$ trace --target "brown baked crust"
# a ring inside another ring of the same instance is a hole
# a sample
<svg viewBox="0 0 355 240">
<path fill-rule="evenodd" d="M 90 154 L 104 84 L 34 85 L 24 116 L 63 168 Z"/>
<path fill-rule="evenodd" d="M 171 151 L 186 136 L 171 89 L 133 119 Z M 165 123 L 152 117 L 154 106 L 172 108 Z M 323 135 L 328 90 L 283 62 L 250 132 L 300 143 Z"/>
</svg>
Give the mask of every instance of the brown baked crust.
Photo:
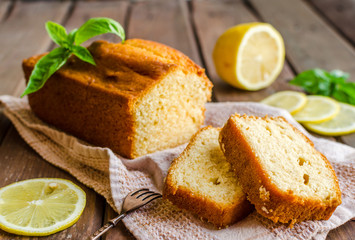
<svg viewBox="0 0 355 240">
<path fill-rule="evenodd" d="M 123 156 L 130 158 L 139 157 L 134 149 L 135 120 L 133 116 L 134 104 L 146 94 L 168 74 L 178 69 L 187 73 L 198 74 L 211 91 L 212 85 L 205 74 L 204 70 L 191 61 L 188 57 L 176 50 L 162 44 L 150 41 L 137 39 L 130 39 L 121 44 L 115 44 L 102 41 L 94 42 L 89 48 L 96 62 L 96 66 L 86 63 L 73 56 L 68 61 L 65 65 L 52 76 L 40 90 L 28 96 L 31 109 L 40 119 L 93 144 L 109 148 Z M 23 68 L 27 82 L 36 62 L 45 54 L 32 57 L 23 61 Z"/>
<path fill-rule="evenodd" d="M 337 178 L 334 171 L 329 162 L 323 154 L 322 157 L 327 167 L 333 174 L 334 181 L 336 182 L 336 188 L 337 198 L 328 204 L 322 202 L 311 198 L 306 198 L 295 195 L 291 192 L 285 193 L 269 180 L 269 176 L 264 170 L 241 131 L 240 131 L 231 117 L 227 122 L 220 132 L 220 142 L 221 148 L 227 159 L 231 164 L 233 169 L 236 173 L 239 181 L 248 197 L 248 200 L 253 204 L 258 213 L 270 219 L 275 222 L 289 223 L 290 228 L 295 223 L 307 220 L 328 220 L 337 206 L 341 204 L 341 194 Z M 290 124 L 294 130 L 304 137 L 309 144 L 314 145 L 308 138 L 297 129 Z M 288 123 L 283 117 L 279 117 Z M 241 116 L 245 118 L 248 116 Z"/>
<path fill-rule="evenodd" d="M 235 203 L 231 205 L 226 205 L 224 206 L 213 201 L 205 197 L 198 196 L 189 189 L 185 187 L 175 185 L 171 177 L 172 173 L 175 169 L 178 162 L 185 158 L 186 154 L 194 143 L 198 134 L 206 128 L 212 128 L 212 126 L 208 126 L 201 129 L 194 135 L 186 148 L 178 158 L 174 159 L 169 169 L 165 182 L 163 192 L 163 198 L 167 199 L 180 208 L 187 210 L 201 218 L 201 220 L 205 220 L 215 225 L 216 227 L 221 228 L 227 227 L 250 214 L 254 208 L 247 200 L 245 195 L 239 197 Z"/>
</svg>

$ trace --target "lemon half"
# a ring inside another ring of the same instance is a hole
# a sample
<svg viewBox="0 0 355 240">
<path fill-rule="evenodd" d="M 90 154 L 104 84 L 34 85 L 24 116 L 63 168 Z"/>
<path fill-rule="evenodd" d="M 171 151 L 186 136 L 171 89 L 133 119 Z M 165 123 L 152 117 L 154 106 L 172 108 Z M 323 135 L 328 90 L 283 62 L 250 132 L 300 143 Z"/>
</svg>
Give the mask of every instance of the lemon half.
<svg viewBox="0 0 355 240">
<path fill-rule="evenodd" d="M 215 45 L 213 53 L 213 58 L 217 73 L 223 80 L 235 87 L 248 90 L 258 90 L 267 87 L 277 78 L 283 67 L 285 56 L 285 49 L 283 40 L 279 32 L 269 24 L 265 23 L 256 22 L 254 23 L 247 23 L 238 25 L 229 29 L 220 36 Z"/>
<path fill-rule="evenodd" d="M 307 98 L 305 94 L 301 92 L 291 91 L 281 91 L 274 94 L 273 94 L 261 101 L 261 103 L 267 104 L 267 105 L 284 109 L 293 114 L 300 110 L 305 106 L 307 102 Z"/>
<path fill-rule="evenodd" d="M 332 136 L 336 136 L 343 135 L 355 132 L 355 107 L 351 105 L 342 103 L 339 103 L 341 108 L 340 107 L 340 111 L 333 119 L 317 124 L 305 123 L 304 126 L 308 129 L 314 132 L 325 135 Z"/>
<path fill-rule="evenodd" d="M 296 112 L 293 116 L 298 122 L 305 123 L 319 123 L 327 121 L 333 118 L 338 114 L 340 110 L 340 106 L 338 102 L 328 97 L 323 96 L 319 96 L 313 95 L 315 96 L 307 96 L 308 100 L 306 104 L 300 111 Z"/>
<path fill-rule="evenodd" d="M 68 180 L 52 178 L 38 178 L 17 182 L 4 187 L 0 189 L 0 228 L 8 232 L 20 235 L 33 236 L 46 236 L 65 229 L 74 224 L 80 217 L 85 207 L 86 201 L 86 196 L 84 191 Z"/>
</svg>

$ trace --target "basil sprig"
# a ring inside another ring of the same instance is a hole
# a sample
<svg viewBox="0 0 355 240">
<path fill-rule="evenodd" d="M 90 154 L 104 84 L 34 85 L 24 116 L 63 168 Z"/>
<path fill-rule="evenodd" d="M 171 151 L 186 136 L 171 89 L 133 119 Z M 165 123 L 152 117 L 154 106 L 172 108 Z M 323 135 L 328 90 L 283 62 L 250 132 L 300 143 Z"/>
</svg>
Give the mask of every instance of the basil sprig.
<svg viewBox="0 0 355 240">
<path fill-rule="evenodd" d="M 355 82 L 348 82 L 349 74 L 339 70 L 334 70 L 330 72 L 321 69 L 315 68 L 317 69 L 308 70 L 297 75 L 294 79 L 290 81 L 290 84 L 296 85 L 301 87 L 307 92 L 311 94 L 327 96 L 332 97 L 338 101 L 347 103 L 355 105 Z"/>
<path fill-rule="evenodd" d="M 108 18 L 91 18 L 78 29 L 74 29 L 68 35 L 65 28 L 60 24 L 50 21 L 46 22 L 46 29 L 51 39 L 59 46 L 43 57 L 37 62 L 32 72 L 25 90 L 21 96 L 22 97 L 28 94 L 35 92 L 43 87 L 48 78 L 64 65 L 72 53 L 80 59 L 93 65 L 96 65 L 93 57 L 87 48 L 80 46 L 82 43 L 95 36 L 107 33 L 112 33 L 118 35 L 122 40 L 123 43 L 125 39 L 125 33 L 123 27 L 117 22 Z"/>
</svg>

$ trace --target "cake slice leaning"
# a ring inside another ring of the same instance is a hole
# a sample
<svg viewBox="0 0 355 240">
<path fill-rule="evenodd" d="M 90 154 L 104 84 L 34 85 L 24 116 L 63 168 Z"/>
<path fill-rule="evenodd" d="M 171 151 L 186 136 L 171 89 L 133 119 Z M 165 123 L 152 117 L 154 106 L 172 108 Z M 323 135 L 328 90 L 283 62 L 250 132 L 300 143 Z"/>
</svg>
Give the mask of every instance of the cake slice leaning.
<svg viewBox="0 0 355 240">
<path fill-rule="evenodd" d="M 240 116 L 236 114 L 231 116 L 221 131 L 219 140 L 222 151 L 232 166 L 244 191 L 248 195 L 248 199 L 255 207 L 258 213 L 276 222 L 289 223 L 291 227 L 294 223 L 306 220 L 328 220 L 341 201 L 341 194 L 337 178 L 333 169 L 326 157 L 316 150 L 312 142 L 298 130 L 281 117 L 267 117 L 262 118 L 250 116 Z"/>
<path fill-rule="evenodd" d="M 179 157 L 174 160 L 168 172 L 165 182 L 163 196 L 179 207 L 190 211 L 202 219 L 212 223 L 218 227 L 225 227 L 243 218 L 250 213 L 253 208 L 246 198 L 229 163 L 226 160 L 219 146 L 218 139 L 220 131 L 221 130 L 210 126 L 202 129 L 193 137 L 187 147 Z"/>
</svg>

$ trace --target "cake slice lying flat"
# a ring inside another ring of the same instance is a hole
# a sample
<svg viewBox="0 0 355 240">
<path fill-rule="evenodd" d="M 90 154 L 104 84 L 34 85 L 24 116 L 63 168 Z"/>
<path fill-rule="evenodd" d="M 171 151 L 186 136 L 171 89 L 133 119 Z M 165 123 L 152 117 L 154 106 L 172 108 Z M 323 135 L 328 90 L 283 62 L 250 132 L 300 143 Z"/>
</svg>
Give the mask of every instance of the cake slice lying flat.
<svg viewBox="0 0 355 240">
<path fill-rule="evenodd" d="M 187 147 L 179 157 L 173 161 L 166 178 L 163 196 L 179 207 L 192 212 L 197 215 L 202 219 L 209 221 L 218 227 L 224 227 L 233 223 L 245 217 L 252 209 L 236 179 L 235 174 L 232 170 L 230 165 L 226 160 L 219 146 L 218 139 L 220 129 L 207 127 L 200 130 L 191 140 Z"/>
<path fill-rule="evenodd" d="M 335 209 L 341 202 L 341 194 L 335 173 L 325 156 L 316 150 L 312 142 L 304 135 L 281 117 L 263 117 L 265 118 L 232 115 L 221 131 L 219 141 L 223 152 L 235 171 L 239 181 L 252 204 L 260 214 L 276 222 L 290 223 L 291 224 L 306 220 L 314 220 L 329 219 Z"/>
</svg>

